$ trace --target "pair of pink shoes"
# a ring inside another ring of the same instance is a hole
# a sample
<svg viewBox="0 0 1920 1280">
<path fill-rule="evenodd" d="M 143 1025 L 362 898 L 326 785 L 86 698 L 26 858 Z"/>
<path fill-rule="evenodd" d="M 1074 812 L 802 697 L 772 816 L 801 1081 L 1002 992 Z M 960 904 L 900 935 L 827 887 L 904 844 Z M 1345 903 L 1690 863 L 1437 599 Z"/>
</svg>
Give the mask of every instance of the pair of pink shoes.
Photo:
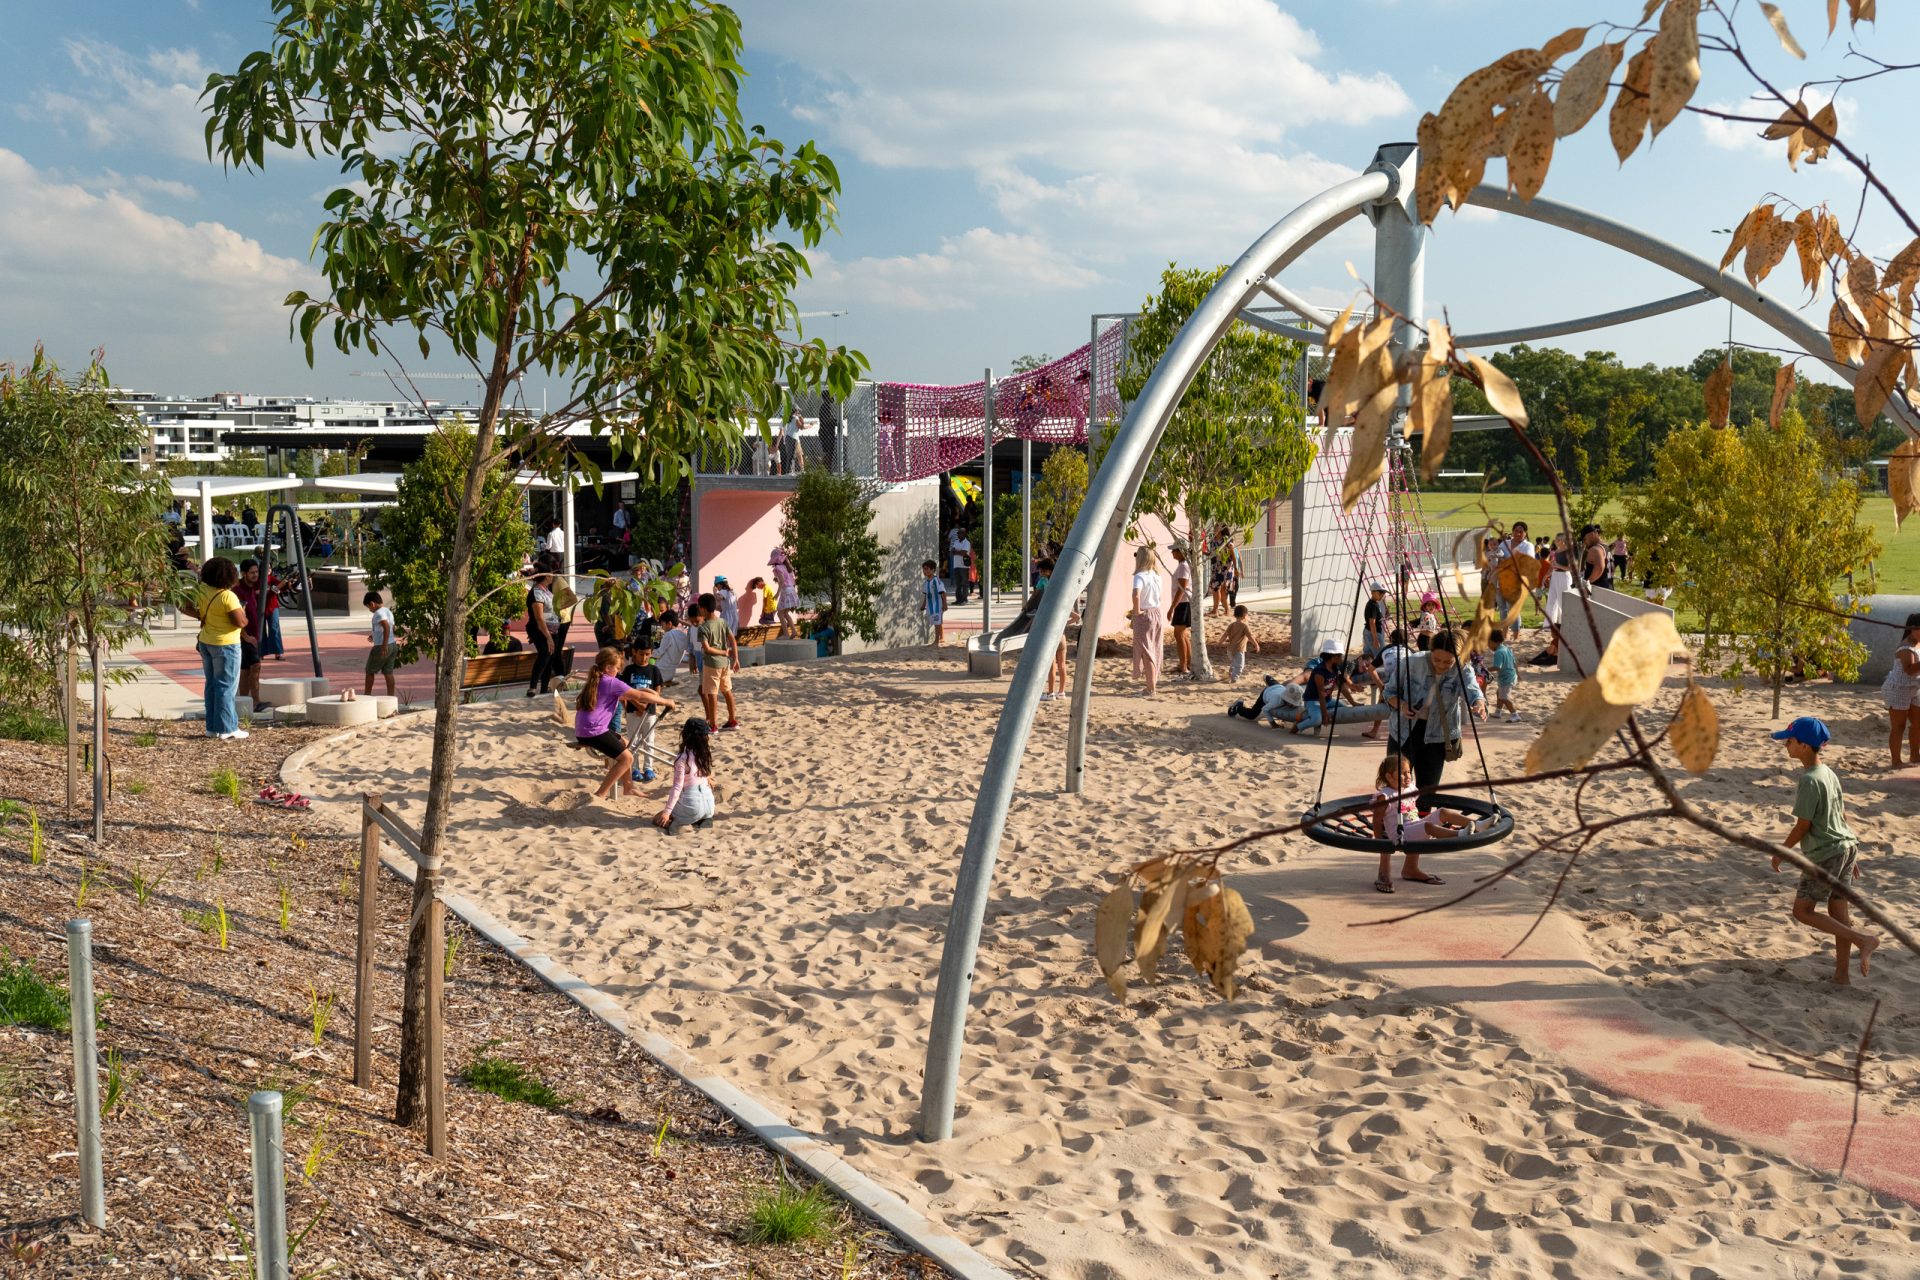
<svg viewBox="0 0 1920 1280">
<path fill-rule="evenodd" d="M 270 784 L 260 789 L 256 802 L 267 806 L 296 811 L 310 810 L 311 800 L 296 792 L 284 791 Z"/>
</svg>

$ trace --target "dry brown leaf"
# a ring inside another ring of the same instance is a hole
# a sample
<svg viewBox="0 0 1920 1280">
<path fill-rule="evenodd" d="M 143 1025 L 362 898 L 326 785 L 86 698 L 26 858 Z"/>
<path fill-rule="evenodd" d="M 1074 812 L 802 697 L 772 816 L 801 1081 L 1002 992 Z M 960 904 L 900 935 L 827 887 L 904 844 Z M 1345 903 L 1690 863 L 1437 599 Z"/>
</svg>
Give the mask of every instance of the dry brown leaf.
<svg viewBox="0 0 1920 1280">
<path fill-rule="evenodd" d="M 1351 453 L 1342 488 L 1343 512 L 1350 512 L 1362 496 L 1380 480 L 1384 472 L 1388 428 L 1400 388 L 1390 383 L 1377 391 L 1361 409 L 1356 418 L 1351 441 Z"/>
<path fill-rule="evenodd" d="M 1837 137 L 1838 121 L 1836 107 L 1830 102 L 1814 113 L 1806 138 L 1806 142 L 1810 153 L 1806 162 L 1813 165 L 1825 159 L 1833 139 Z"/>
<path fill-rule="evenodd" d="M 1539 581 L 1539 561 L 1533 557 L 1515 554 L 1501 560 L 1497 571 L 1500 593 L 1504 598 L 1524 602 L 1532 588 Z"/>
<path fill-rule="evenodd" d="M 1538 194 L 1546 178 L 1553 154 L 1555 134 L 1552 101 L 1544 89 L 1536 88 L 1521 105 L 1508 113 L 1505 144 L 1509 188 L 1523 200 L 1530 200 Z"/>
<path fill-rule="evenodd" d="M 1761 8 L 1775 32 L 1781 45 L 1789 54 L 1798 59 L 1805 59 L 1806 53 L 1794 37 L 1784 15 L 1779 8 L 1765 0 L 1761 0 Z"/>
<path fill-rule="evenodd" d="M 1830 258 L 1852 258 L 1852 249 L 1840 225 L 1838 218 L 1823 206 L 1820 215 L 1821 239 L 1821 249 L 1823 256 Z"/>
<path fill-rule="evenodd" d="M 1771 204 L 1763 203 L 1751 208 L 1737 225 L 1720 263 L 1720 269 L 1724 271 L 1750 242 L 1757 228 L 1774 218 L 1774 211 Z"/>
<path fill-rule="evenodd" d="M 1837 27 L 1837 22 L 1840 4 L 1840 0 L 1827 0 L 1827 5 L 1829 20 L 1829 36 L 1833 34 Z"/>
<path fill-rule="evenodd" d="M 1784 365 L 1776 372 L 1773 392 L 1768 415 L 1769 426 L 1775 430 L 1779 428 L 1784 408 L 1796 385 L 1797 379 L 1797 360 Z"/>
<path fill-rule="evenodd" d="M 1818 218 L 1814 210 L 1808 209 L 1801 212 L 1793 221 L 1794 239 L 1803 278 L 1803 285 L 1811 291 L 1815 290 L 1824 276 L 1825 260 L 1820 251 L 1820 235 Z"/>
<path fill-rule="evenodd" d="M 1579 48 L 1590 28 L 1585 25 L 1567 29 L 1549 41 L 1541 47 L 1540 53 L 1544 60 L 1550 64 Z"/>
<path fill-rule="evenodd" d="M 1419 157 L 1416 163 L 1416 213 L 1422 225 L 1431 225 L 1446 202 L 1449 187 L 1438 141 L 1438 117 L 1433 112 L 1423 115 L 1417 127 L 1416 136 Z"/>
<path fill-rule="evenodd" d="M 1757 284 L 1777 266 L 1796 239 L 1793 221 L 1775 217 L 1765 221 L 1753 231 L 1745 256 L 1745 275 L 1750 283 Z"/>
<path fill-rule="evenodd" d="M 1449 186 L 1462 196 L 1476 184 L 1489 150 L 1498 139 L 1492 128 L 1495 110 L 1544 72 L 1551 63 L 1537 49 L 1517 50 L 1470 74 L 1457 85 L 1440 110 L 1435 130 L 1439 161 Z"/>
<path fill-rule="evenodd" d="M 1673 653 L 1684 646 L 1671 615 L 1662 611 L 1634 617 L 1621 624 L 1607 643 L 1595 673 L 1601 695 L 1609 702 L 1630 707 L 1642 704 L 1656 695 L 1666 675 Z"/>
<path fill-rule="evenodd" d="M 1347 385 L 1351 382 L 1357 364 L 1361 328 L 1356 327 L 1345 330 L 1331 348 L 1331 359 L 1319 406 L 1331 428 L 1343 424 Z"/>
<path fill-rule="evenodd" d="M 1876 292 L 1879 286 L 1878 273 L 1871 259 L 1866 254 L 1861 254 L 1848 263 L 1844 276 L 1846 292 L 1857 314 L 1865 316 L 1867 309 L 1863 301 Z"/>
<path fill-rule="evenodd" d="M 1610 113 L 1609 135 L 1619 160 L 1623 163 L 1637 148 L 1645 134 L 1651 108 L 1649 90 L 1652 71 L 1649 42 L 1628 60 L 1626 72 Z"/>
<path fill-rule="evenodd" d="M 1338 315 L 1328 329 L 1324 346 L 1328 349 L 1334 347 L 1346 332 L 1350 319 L 1359 299 L 1355 297 Z"/>
<path fill-rule="evenodd" d="M 1392 314 L 1383 311 L 1360 330 L 1353 374 L 1343 394 L 1343 402 L 1340 406 L 1343 418 L 1355 415 L 1374 397 L 1376 392 L 1394 381 L 1394 364 L 1390 346 L 1396 321 Z"/>
<path fill-rule="evenodd" d="M 1219 951 L 1211 974 L 1214 985 L 1224 998 L 1231 1000 L 1235 994 L 1234 975 L 1246 945 L 1253 932 L 1253 920 L 1242 896 L 1235 890 L 1223 886 L 1219 895 L 1208 903 L 1219 917 Z"/>
<path fill-rule="evenodd" d="M 1644 26 L 1666 0 L 1645 0 L 1642 17 L 1639 24 Z"/>
<path fill-rule="evenodd" d="M 1523 428 L 1529 425 L 1529 417 L 1519 392 L 1511 378 L 1481 356 L 1468 354 L 1471 378 L 1482 390 L 1492 408 L 1514 425 Z"/>
<path fill-rule="evenodd" d="M 1828 334 L 1834 358 L 1844 366 L 1865 358 L 1866 349 L 1863 329 L 1859 321 L 1851 315 L 1844 303 L 1836 299 L 1830 308 Z"/>
<path fill-rule="evenodd" d="M 1855 25 L 1862 21 L 1872 22 L 1876 21 L 1876 10 L 1877 0 L 1848 0 L 1850 13 L 1850 21 Z"/>
<path fill-rule="evenodd" d="M 1884 287 L 1905 292 L 1913 290 L 1920 282 L 1920 238 L 1916 238 L 1894 255 L 1890 260 L 1882 281 Z"/>
<path fill-rule="evenodd" d="M 1134 913 L 1134 897 L 1130 886 L 1124 883 L 1110 891 L 1102 898 L 1096 913 L 1095 945 L 1097 962 L 1115 997 L 1124 1001 L 1126 994 L 1126 982 L 1121 970 L 1125 963 L 1128 937 Z"/>
<path fill-rule="evenodd" d="M 1649 87 L 1651 128 L 1655 137 L 1676 118 L 1695 92 L 1700 79 L 1698 24 L 1701 0 L 1669 0 L 1662 14 L 1659 31 L 1649 44 L 1654 49 Z"/>
<path fill-rule="evenodd" d="M 1873 344 L 1859 367 L 1853 371 L 1857 421 L 1869 431 L 1894 390 L 1906 353 L 1897 346 Z"/>
<path fill-rule="evenodd" d="M 1711 767 L 1719 742 L 1719 722 L 1717 712 L 1706 692 L 1690 682 L 1668 730 L 1668 741 L 1683 767 L 1696 774 L 1704 774 Z"/>
<path fill-rule="evenodd" d="M 1811 113 L 1802 99 L 1789 108 L 1774 122 L 1764 129 L 1761 136 L 1766 140 L 1780 140 L 1788 138 L 1802 129 L 1811 120 Z"/>
<path fill-rule="evenodd" d="M 1453 425 L 1453 400 L 1450 368 L 1446 359 L 1450 346 L 1450 336 L 1443 322 L 1431 319 L 1428 324 L 1429 344 L 1418 368 L 1418 378 L 1412 389 L 1408 428 L 1421 434 L 1421 476 L 1429 484 L 1435 477 L 1449 449 Z"/>
<path fill-rule="evenodd" d="M 1189 878 L 1181 873 L 1170 885 L 1151 895 L 1151 906 L 1144 897 L 1142 904 L 1145 915 L 1136 944 L 1135 960 L 1143 979 L 1150 982 L 1156 979 L 1158 963 L 1166 951 L 1172 928 L 1172 922 L 1183 918 Z"/>
<path fill-rule="evenodd" d="M 1609 702 L 1602 694 L 1596 677 L 1588 677 L 1574 688 L 1546 724 L 1526 754 L 1524 769 L 1528 774 L 1583 766 L 1595 757 L 1626 723 L 1634 708 Z"/>
<path fill-rule="evenodd" d="M 1554 108 L 1554 126 L 1557 137 L 1569 136 L 1585 126 L 1604 103 L 1610 79 L 1624 52 L 1624 42 L 1602 43 L 1585 54 L 1562 76 Z"/>
<path fill-rule="evenodd" d="M 1197 972 L 1206 977 L 1212 978 L 1224 953 L 1225 934 L 1219 902 L 1224 888 L 1215 878 L 1190 894 L 1188 916 L 1183 925 L 1187 953 Z"/>
<path fill-rule="evenodd" d="M 1730 400 L 1733 376 L 1730 360 L 1724 359 L 1709 376 L 1705 384 L 1704 393 L 1705 405 L 1711 425 L 1717 428 L 1727 427 L 1730 416 Z"/>
<path fill-rule="evenodd" d="M 1218 892 L 1217 871 L 1211 878 L 1190 883 L 1181 923 L 1181 932 L 1184 951 L 1196 971 L 1204 973 L 1201 967 L 1202 956 L 1199 945 L 1200 926 L 1197 920 L 1201 905 L 1210 897 Z"/>
<path fill-rule="evenodd" d="M 1897 530 L 1906 518 L 1920 508 L 1920 440 L 1909 438 L 1901 443 L 1890 455 L 1888 470 L 1888 490 L 1894 506 Z"/>
</svg>

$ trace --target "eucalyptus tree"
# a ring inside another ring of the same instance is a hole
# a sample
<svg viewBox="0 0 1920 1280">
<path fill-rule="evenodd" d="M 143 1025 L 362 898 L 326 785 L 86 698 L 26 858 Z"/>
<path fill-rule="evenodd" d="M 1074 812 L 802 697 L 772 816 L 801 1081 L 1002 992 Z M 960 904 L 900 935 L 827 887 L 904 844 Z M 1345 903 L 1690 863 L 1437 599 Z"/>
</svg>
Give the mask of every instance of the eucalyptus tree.
<svg viewBox="0 0 1920 1280">
<path fill-rule="evenodd" d="M 468 362 L 481 382 L 480 408 L 452 531 L 436 664 L 434 748 L 423 834 L 428 867 L 443 857 L 458 741 L 459 692 L 474 550 L 487 477 L 508 464 L 598 474 L 572 447 L 581 432 L 611 439 L 616 457 L 667 484 L 686 476 L 696 451 L 737 438 L 746 407 L 769 404 L 777 385 L 826 385 L 844 399 L 863 363 L 856 355 L 799 339 L 792 291 L 806 269 L 805 251 L 832 225 L 839 182 L 833 164 L 810 143 L 790 148 L 744 121 L 739 106 L 741 26 L 728 8 L 695 0 L 274 0 L 269 43 L 206 84 L 208 151 L 227 165 L 260 170 L 293 149 L 337 159 L 346 182 L 328 196 L 314 242 L 326 291 L 290 294 L 291 329 L 311 354 L 322 331 L 341 351 L 446 353 Z M 422 1094 L 426 956 L 424 924 L 409 939 L 397 1121 L 412 1122 Z M 523 374 L 560 383 L 560 406 L 533 422 L 505 412 Z M 438 887 L 432 869 L 415 882 L 416 906 Z"/>
<path fill-rule="evenodd" d="M 1192 580 L 1196 672 L 1210 678 L 1205 623 L 1208 564 L 1199 552 L 1202 536 L 1220 526 L 1242 531 L 1261 517 L 1269 501 L 1285 496 L 1306 473 L 1315 456 L 1298 387 L 1300 344 L 1240 323 L 1221 339 L 1185 392 L 1145 472 L 1133 509 L 1135 515 L 1154 514 L 1172 531 L 1184 517 Z M 1168 347 L 1226 269 L 1183 269 L 1170 264 L 1162 274 L 1160 291 L 1146 300 L 1128 335 L 1128 359 L 1117 384 L 1123 400 L 1135 399 Z"/>
</svg>

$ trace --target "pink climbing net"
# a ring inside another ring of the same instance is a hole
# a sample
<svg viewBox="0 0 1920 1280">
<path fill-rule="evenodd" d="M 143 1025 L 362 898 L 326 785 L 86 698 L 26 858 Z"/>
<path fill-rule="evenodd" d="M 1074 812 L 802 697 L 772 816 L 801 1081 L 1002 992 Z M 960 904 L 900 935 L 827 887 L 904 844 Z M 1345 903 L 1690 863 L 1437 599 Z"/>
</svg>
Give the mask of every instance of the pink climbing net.
<svg viewBox="0 0 1920 1280">
<path fill-rule="evenodd" d="M 1101 333 L 1097 341 L 1027 372 L 995 380 L 993 387 L 993 440 L 1019 439 L 1058 444 L 1080 444 L 1088 440 L 1089 386 L 1096 386 L 1099 403 L 1091 407 L 1104 419 L 1117 419 L 1122 409 L 1117 387 L 1125 340 L 1124 326 L 1115 324 Z M 881 478 L 896 483 L 935 475 L 976 459 L 985 452 L 986 383 L 979 381 L 956 385 L 878 383 L 876 390 L 878 468 Z"/>
<path fill-rule="evenodd" d="M 1417 490 L 1410 474 L 1411 456 L 1405 449 L 1390 449 L 1384 480 L 1368 490 L 1348 513 L 1341 510 L 1343 480 L 1351 454 L 1351 431 L 1343 430 L 1325 433 L 1315 465 L 1342 541 L 1360 579 L 1377 579 L 1394 586 L 1397 577 L 1400 594 L 1435 589 L 1438 564 Z"/>
</svg>

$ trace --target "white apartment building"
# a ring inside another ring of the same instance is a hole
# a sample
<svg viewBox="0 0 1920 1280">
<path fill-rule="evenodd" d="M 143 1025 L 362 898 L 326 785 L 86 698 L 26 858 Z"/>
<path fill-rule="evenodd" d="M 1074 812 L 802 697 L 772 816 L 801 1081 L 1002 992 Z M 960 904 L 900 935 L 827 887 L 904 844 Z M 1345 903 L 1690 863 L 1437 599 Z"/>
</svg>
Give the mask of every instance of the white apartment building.
<svg viewBox="0 0 1920 1280">
<path fill-rule="evenodd" d="M 123 389 L 113 392 L 114 402 L 137 414 L 152 433 L 152 460 L 206 463 L 227 460 L 235 449 L 224 440 L 228 432 L 251 430 L 298 433 L 319 436 L 400 429 L 429 430 L 440 417 L 455 413 L 477 416 L 475 408 L 428 402 L 424 414 L 420 405 L 402 402 L 355 401 L 222 392 L 201 396 L 174 396 Z"/>
</svg>

